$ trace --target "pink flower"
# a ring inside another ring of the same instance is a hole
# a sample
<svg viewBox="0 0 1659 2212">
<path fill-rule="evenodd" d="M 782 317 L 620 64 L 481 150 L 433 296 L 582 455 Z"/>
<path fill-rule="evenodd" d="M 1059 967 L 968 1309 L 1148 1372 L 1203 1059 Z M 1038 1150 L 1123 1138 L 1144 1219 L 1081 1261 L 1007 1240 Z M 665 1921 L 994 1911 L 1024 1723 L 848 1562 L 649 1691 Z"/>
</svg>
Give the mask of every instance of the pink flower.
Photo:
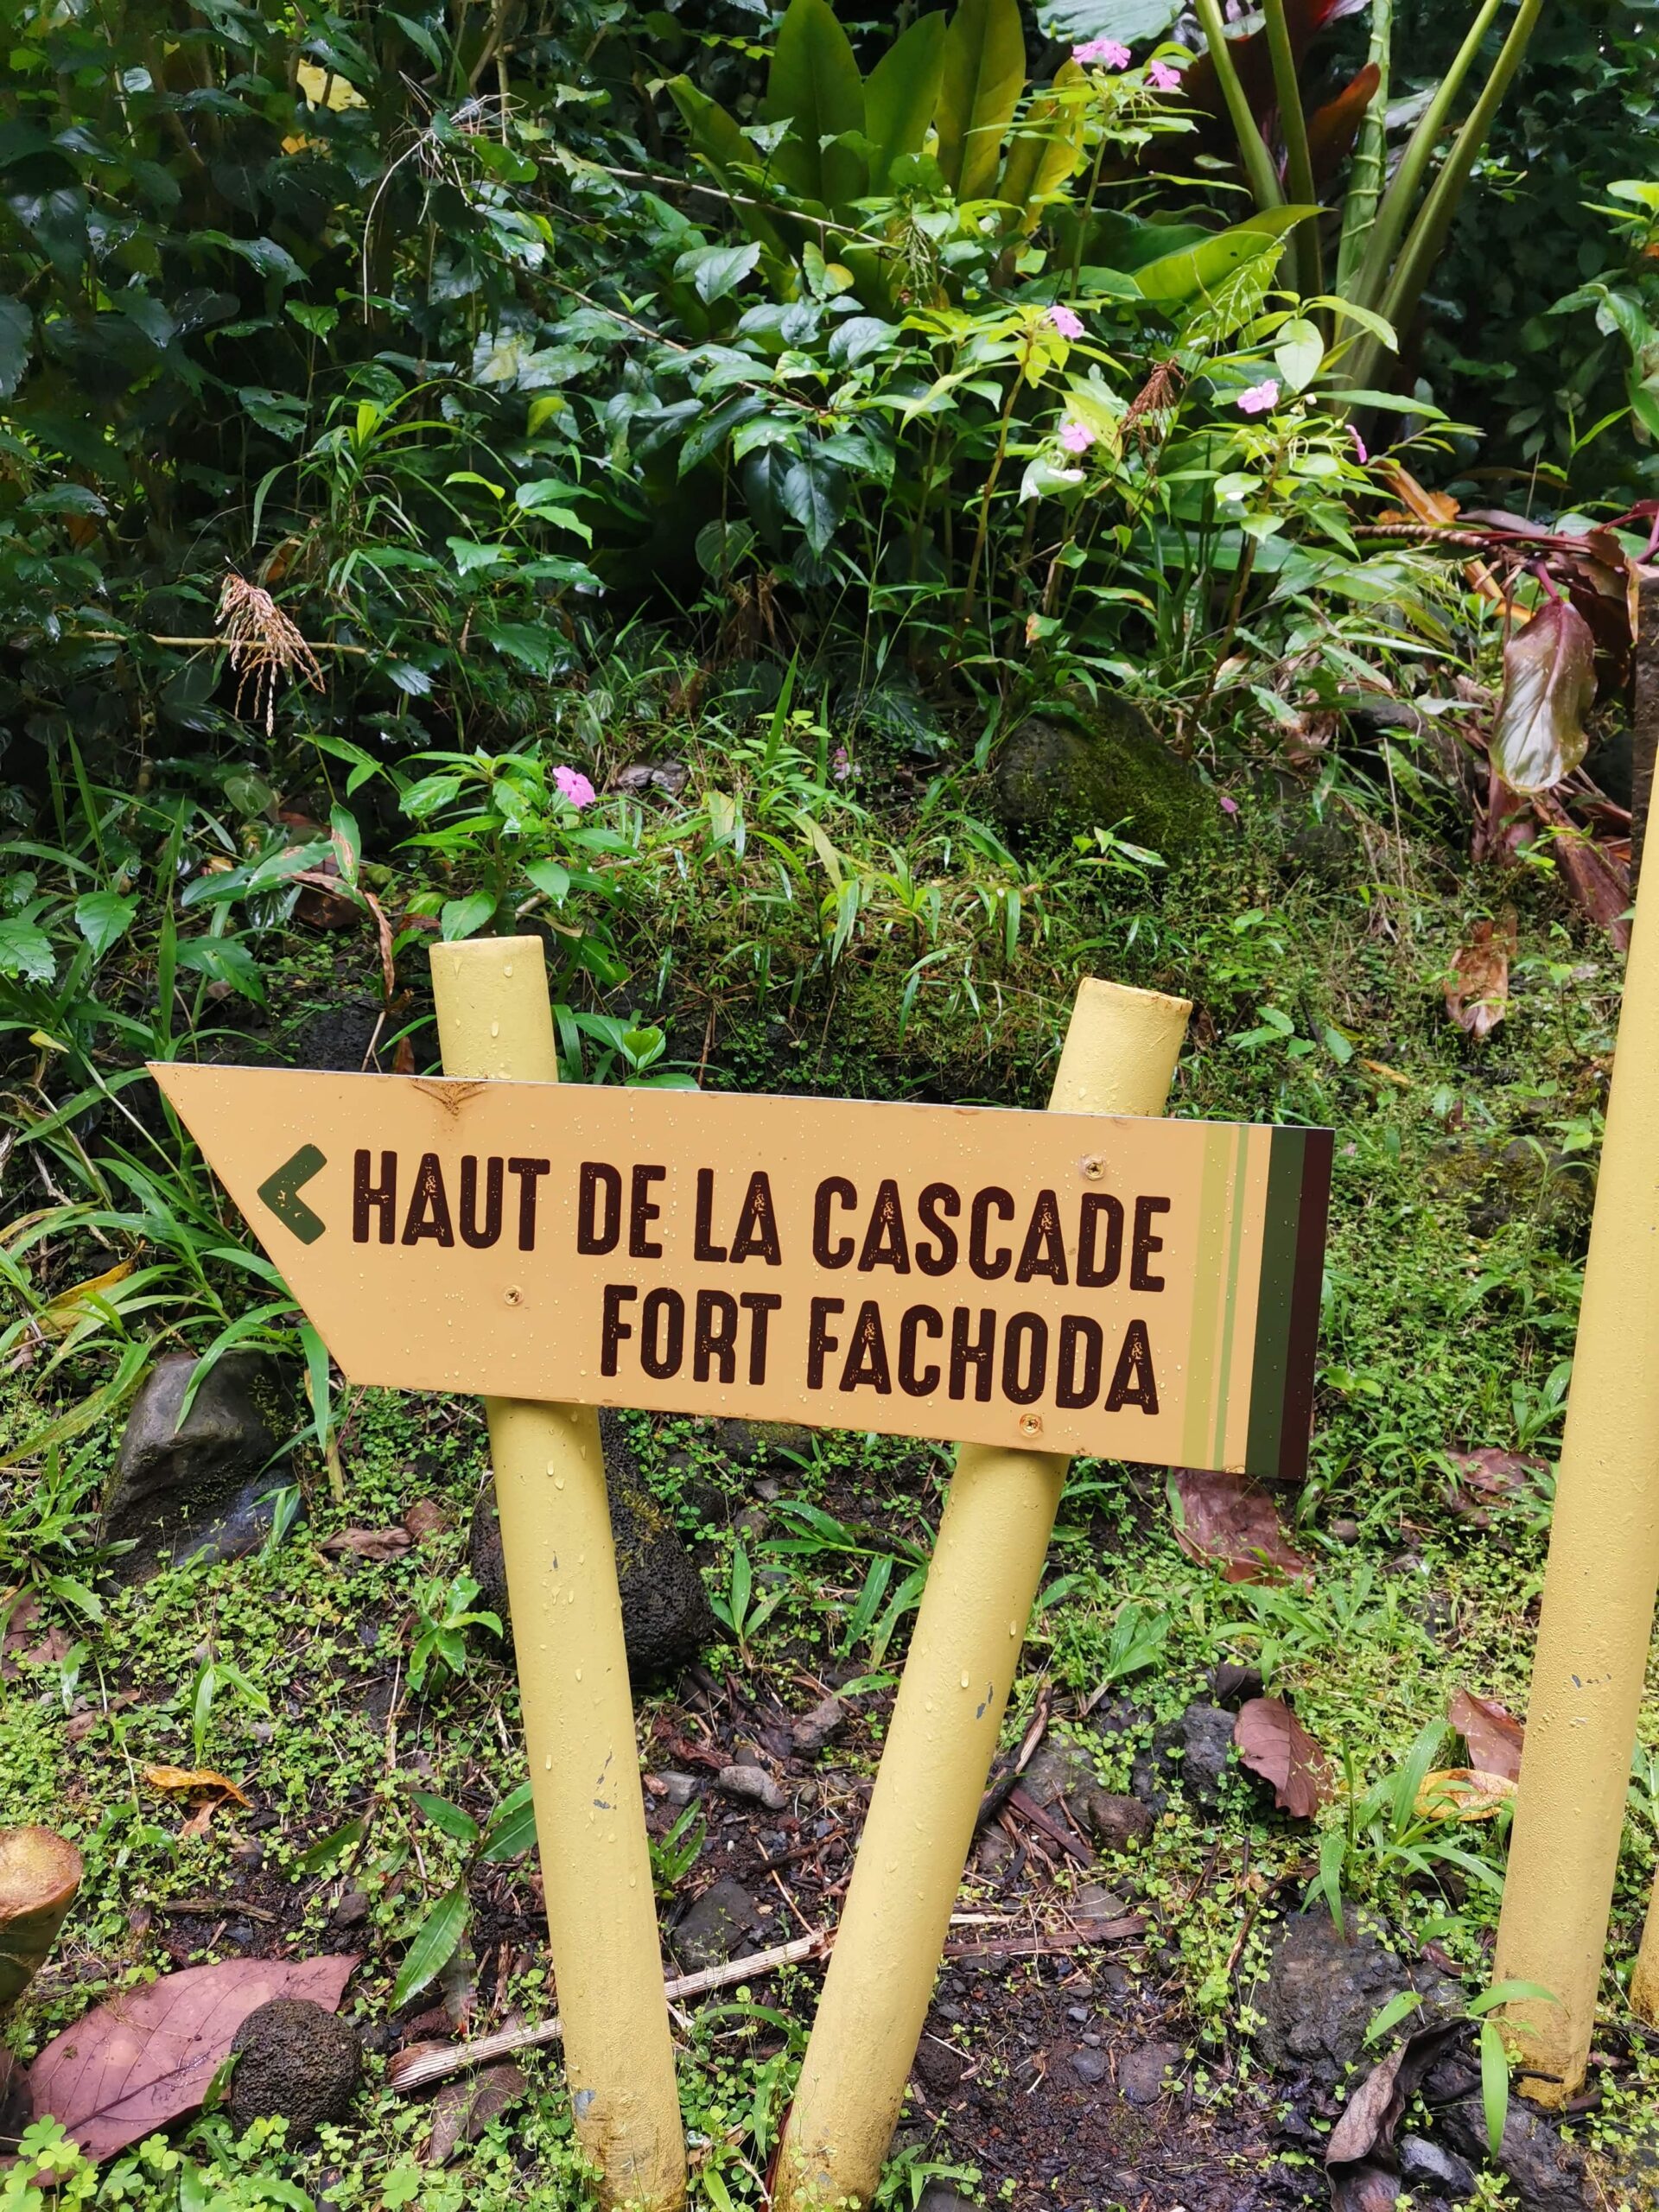
<svg viewBox="0 0 1659 2212">
<path fill-rule="evenodd" d="M 1366 466 L 1369 461 L 1369 454 L 1363 440 L 1357 429 L 1350 424 L 1349 435 L 1354 447 L 1360 466 Z"/>
<path fill-rule="evenodd" d="M 585 774 L 564 764 L 559 764 L 554 769 L 554 781 L 560 793 L 576 809 L 583 809 L 594 802 L 596 796 L 594 785 Z"/>
<path fill-rule="evenodd" d="M 1082 422 L 1070 420 L 1064 424 L 1059 434 L 1060 444 L 1069 454 L 1080 454 L 1087 451 L 1095 442 L 1094 433 Z"/>
<path fill-rule="evenodd" d="M 1084 325 L 1074 310 L 1065 304 L 1057 303 L 1047 309 L 1046 320 L 1059 334 L 1069 340 L 1081 338 L 1084 334 Z"/>
<path fill-rule="evenodd" d="M 1222 810 L 1230 816 L 1236 815 L 1239 810 L 1237 801 L 1229 795 L 1222 794 L 1217 800 Z"/>
<path fill-rule="evenodd" d="M 837 746 L 831 760 L 831 769 L 835 780 L 841 783 L 846 781 L 852 771 L 849 753 L 844 746 Z"/>
<path fill-rule="evenodd" d="M 1268 378 L 1247 389 L 1238 395 L 1236 404 L 1241 412 L 1255 415 L 1270 411 L 1277 404 L 1280 395 L 1280 386 L 1276 380 Z"/>
<path fill-rule="evenodd" d="M 1154 90 L 1166 93 L 1178 92 L 1182 88 L 1182 73 L 1170 64 L 1160 60 L 1154 60 L 1147 65 L 1146 71 L 1146 81 Z"/>
<path fill-rule="evenodd" d="M 1097 65 L 1113 70 L 1121 70 L 1128 67 L 1131 57 L 1128 48 L 1115 41 L 1104 37 L 1093 40 L 1073 48 L 1071 59 L 1081 66 Z"/>
</svg>

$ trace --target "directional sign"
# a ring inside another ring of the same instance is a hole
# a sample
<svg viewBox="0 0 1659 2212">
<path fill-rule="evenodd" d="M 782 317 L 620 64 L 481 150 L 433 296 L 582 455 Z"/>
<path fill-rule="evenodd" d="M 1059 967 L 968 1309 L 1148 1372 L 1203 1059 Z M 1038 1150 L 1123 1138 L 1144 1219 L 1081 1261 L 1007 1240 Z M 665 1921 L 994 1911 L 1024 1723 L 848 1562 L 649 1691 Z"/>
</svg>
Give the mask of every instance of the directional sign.
<svg viewBox="0 0 1659 2212">
<path fill-rule="evenodd" d="M 1331 1148 L 1328 1131 L 959 1108 L 165 1065 L 152 1071 L 347 1376 L 357 1382 L 779 1420 L 1293 1477 L 1305 1466 Z"/>
</svg>

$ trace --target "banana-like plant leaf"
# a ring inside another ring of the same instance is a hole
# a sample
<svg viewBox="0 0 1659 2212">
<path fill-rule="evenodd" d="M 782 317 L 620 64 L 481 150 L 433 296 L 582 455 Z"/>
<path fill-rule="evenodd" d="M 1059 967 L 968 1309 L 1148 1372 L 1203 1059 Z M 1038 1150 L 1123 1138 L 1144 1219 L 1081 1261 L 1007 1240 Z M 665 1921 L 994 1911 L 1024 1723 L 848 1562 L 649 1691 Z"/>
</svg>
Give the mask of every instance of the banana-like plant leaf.
<svg viewBox="0 0 1659 2212">
<path fill-rule="evenodd" d="M 1382 78 L 1376 63 L 1367 62 L 1340 92 L 1314 111 L 1308 118 L 1306 129 L 1313 181 L 1321 189 L 1328 184 L 1351 148 Z"/>
<path fill-rule="evenodd" d="M 778 226 L 766 212 L 753 205 L 755 193 L 742 174 L 745 168 L 759 166 L 757 150 L 728 113 L 683 75 L 669 80 L 666 88 L 686 127 L 692 148 L 733 202 L 734 211 L 747 234 L 781 264 L 791 259 Z"/>
<path fill-rule="evenodd" d="M 1583 759 L 1589 742 L 1583 719 L 1595 696 L 1594 637 L 1585 618 L 1566 600 L 1552 600 L 1512 637 L 1504 650 L 1504 683 L 1491 749 L 1493 767 L 1511 789 L 1526 794 L 1548 791 L 1572 772 Z"/>
<path fill-rule="evenodd" d="M 1052 36 L 1075 44 L 1105 38 L 1129 47 L 1162 37 L 1180 13 L 1180 0 L 1059 0 L 1058 5 L 1043 11 L 1044 26 Z"/>
<path fill-rule="evenodd" d="M 1065 100 L 1065 87 L 1084 81 L 1084 70 L 1069 57 L 1056 73 L 1052 91 L 1037 95 L 1010 143 L 997 196 L 1017 210 L 1020 233 L 1027 235 L 1040 220 L 1045 201 L 1065 183 L 1076 168 L 1081 150 L 1083 117 L 1081 107 Z"/>
<path fill-rule="evenodd" d="M 961 0 L 944 38 L 943 79 L 935 120 L 940 168 L 960 201 L 988 197 L 995 193 L 1004 137 L 1026 85 L 1027 60 L 1018 0 Z"/>
<path fill-rule="evenodd" d="M 864 89 L 852 48 L 828 0 L 791 0 L 779 28 L 761 114 L 766 123 L 787 122 L 791 129 L 773 156 L 773 170 L 792 193 L 847 216 L 866 187 L 866 164 L 854 147 L 843 142 L 847 134 L 863 134 L 866 124 Z"/>
<path fill-rule="evenodd" d="M 1165 308 L 1178 306 L 1197 295 L 1211 293 L 1236 270 L 1268 251 L 1298 222 L 1318 214 L 1317 207 L 1308 205 L 1286 205 L 1257 212 L 1242 223 L 1153 260 L 1135 272 L 1142 296 Z"/>
<path fill-rule="evenodd" d="M 877 194 L 887 190 L 893 162 L 921 150 L 938 105 L 942 79 L 946 16 L 938 11 L 919 17 L 892 46 L 872 71 L 864 86 L 864 127 L 868 143 L 868 190 Z"/>
</svg>

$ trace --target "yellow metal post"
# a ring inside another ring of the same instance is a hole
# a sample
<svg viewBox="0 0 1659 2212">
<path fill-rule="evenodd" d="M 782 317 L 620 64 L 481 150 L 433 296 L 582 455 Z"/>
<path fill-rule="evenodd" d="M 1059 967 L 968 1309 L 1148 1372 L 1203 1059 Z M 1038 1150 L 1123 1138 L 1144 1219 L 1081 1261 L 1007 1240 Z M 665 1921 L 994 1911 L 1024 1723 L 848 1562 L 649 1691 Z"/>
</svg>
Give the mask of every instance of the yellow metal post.
<svg viewBox="0 0 1659 2212">
<path fill-rule="evenodd" d="M 594 1408 L 489 1398 L 486 1403 L 566 2067 L 580 2142 L 601 2172 L 604 2202 L 671 2212 L 684 2202 L 685 2163 L 601 1445 Z M 556 1082 L 558 1071 L 541 942 L 531 937 L 438 945 L 430 954 L 439 1036 L 448 1076 Z"/>
<path fill-rule="evenodd" d="M 773 2204 L 781 2212 L 871 2200 L 901 2107 L 1046 1551 L 1068 1463 L 1065 1455 L 962 1446 L 779 2163 Z M 1050 1103 L 1055 1110 L 1152 1116 L 1162 1112 L 1191 1011 L 1189 1001 L 1089 980 L 1079 988 Z"/>
<path fill-rule="evenodd" d="M 1659 914 L 1637 915 L 1628 963 L 1561 1458 L 1495 1968 L 1496 1978 L 1537 1983 L 1557 1999 L 1510 2007 L 1528 2090 L 1547 2104 L 1564 2101 L 1583 2081 L 1589 2050 L 1659 1576 Z M 1639 1980 L 1652 1990 L 1659 1937 L 1650 1928 Z"/>
</svg>

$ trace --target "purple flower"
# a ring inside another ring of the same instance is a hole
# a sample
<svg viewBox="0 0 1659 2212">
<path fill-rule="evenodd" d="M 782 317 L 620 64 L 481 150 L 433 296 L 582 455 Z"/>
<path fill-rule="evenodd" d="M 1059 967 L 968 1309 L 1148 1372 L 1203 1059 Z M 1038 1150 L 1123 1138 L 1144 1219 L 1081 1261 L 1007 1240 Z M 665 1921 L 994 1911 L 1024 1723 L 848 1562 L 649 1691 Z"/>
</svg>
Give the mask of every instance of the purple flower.
<svg viewBox="0 0 1659 2212">
<path fill-rule="evenodd" d="M 1182 88 L 1182 73 L 1170 64 L 1161 60 L 1154 60 L 1147 65 L 1146 71 L 1146 82 L 1154 90 L 1164 93 L 1178 92 Z"/>
<path fill-rule="evenodd" d="M 1239 810 L 1238 802 L 1229 795 L 1223 794 L 1218 797 L 1218 803 L 1222 810 L 1230 816 L 1236 815 Z"/>
<path fill-rule="evenodd" d="M 1354 447 L 1360 466 L 1366 466 L 1369 461 L 1369 454 L 1363 440 L 1357 429 L 1350 424 L 1349 435 Z"/>
<path fill-rule="evenodd" d="M 1275 379 L 1268 378 L 1247 389 L 1238 395 L 1236 404 L 1242 413 L 1255 415 L 1269 411 L 1277 404 L 1280 395 L 1280 386 Z"/>
<path fill-rule="evenodd" d="M 586 775 L 567 765 L 560 764 L 554 768 L 554 781 L 559 791 L 572 805 L 579 810 L 585 808 L 594 801 L 596 795 L 594 785 Z"/>
<path fill-rule="evenodd" d="M 1059 441 L 1065 450 L 1074 454 L 1080 454 L 1087 451 L 1095 442 L 1094 433 L 1083 423 L 1071 419 L 1063 425 L 1059 434 Z"/>
<path fill-rule="evenodd" d="M 1097 65 L 1113 70 L 1121 70 L 1128 67 L 1131 57 L 1128 48 L 1115 41 L 1104 37 L 1094 39 L 1072 49 L 1072 60 L 1080 65 Z"/>
<path fill-rule="evenodd" d="M 1084 326 L 1081 319 L 1071 307 L 1058 302 L 1047 309 L 1046 319 L 1052 327 L 1063 337 L 1068 340 L 1076 340 L 1084 335 Z"/>
<path fill-rule="evenodd" d="M 831 760 L 831 768 L 834 778 L 837 782 L 844 782 L 851 773 L 851 765 L 849 753 L 845 746 L 837 746 Z"/>
</svg>

